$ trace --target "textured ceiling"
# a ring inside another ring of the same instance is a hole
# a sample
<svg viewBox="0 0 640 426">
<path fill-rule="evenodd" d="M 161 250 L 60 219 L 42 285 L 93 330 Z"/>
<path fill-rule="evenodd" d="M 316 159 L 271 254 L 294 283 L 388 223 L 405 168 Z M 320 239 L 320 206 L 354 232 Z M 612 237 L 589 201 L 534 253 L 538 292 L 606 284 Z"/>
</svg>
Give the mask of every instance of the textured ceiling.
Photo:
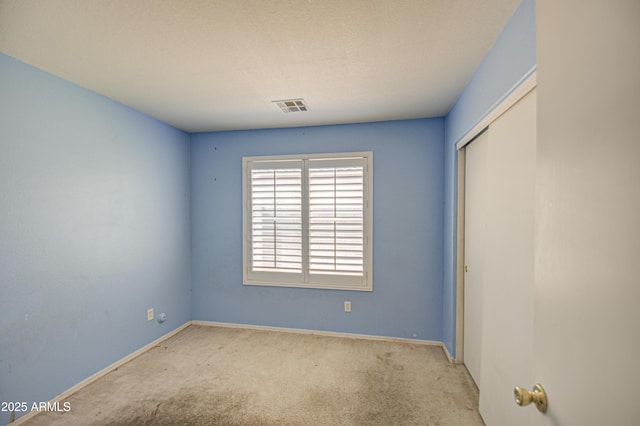
<svg viewBox="0 0 640 426">
<path fill-rule="evenodd" d="M 520 1 L 516 0 L 75 0 L 0 0 L 0 51 L 185 130 L 200 131 L 301 126 L 443 116 L 453 104 Z M 311 111 L 285 114 L 270 101 L 303 97 Z"/>
</svg>

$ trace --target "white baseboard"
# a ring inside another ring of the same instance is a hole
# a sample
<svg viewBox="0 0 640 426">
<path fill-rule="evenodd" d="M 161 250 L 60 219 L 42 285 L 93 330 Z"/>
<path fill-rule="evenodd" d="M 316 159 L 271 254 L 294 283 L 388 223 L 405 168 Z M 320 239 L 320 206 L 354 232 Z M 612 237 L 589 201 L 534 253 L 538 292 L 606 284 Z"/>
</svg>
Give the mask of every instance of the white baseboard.
<svg viewBox="0 0 640 426">
<path fill-rule="evenodd" d="M 322 331 L 314 330 L 279 327 L 264 326 L 232 323 L 192 320 L 191 325 L 218 327 L 235 328 L 253 330 L 269 331 L 298 334 L 313 335 L 335 337 L 357 339 L 380 341 L 395 343 L 400 343 L 430 346 L 436 346 L 441 347 L 449 362 L 454 363 L 455 361 L 450 355 L 444 344 L 438 341 L 380 336 L 362 334 L 339 332 Z"/>
<path fill-rule="evenodd" d="M 70 388 L 64 391 L 50 400 L 49 403 L 61 402 L 81 389 L 97 380 L 128 362 L 141 355 L 150 349 L 178 333 L 190 325 L 191 325 L 191 321 L 189 321 L 141 348 L 117 361 L 94 374 Z M 32 411 L 16 419 L 11 425 L 19 425 L 39 414 L 39 411 Z"/>
<path fill-rule="evenodd" d="M 453 358 L 444 343 L 441 343 L 442 347 L 445 354 L 448 359 L 449 362 L 453 364 L 459 364 L 459 363 L 456 358 Z"/>
</svg>

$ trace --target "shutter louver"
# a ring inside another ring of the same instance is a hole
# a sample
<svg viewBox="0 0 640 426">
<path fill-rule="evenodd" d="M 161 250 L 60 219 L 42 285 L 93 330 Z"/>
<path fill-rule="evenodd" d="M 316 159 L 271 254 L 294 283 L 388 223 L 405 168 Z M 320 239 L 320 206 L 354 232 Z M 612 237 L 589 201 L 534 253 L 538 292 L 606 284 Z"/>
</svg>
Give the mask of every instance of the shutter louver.
<svg viewBox="0 0 640 426">
<path fill-rule="evenodd" d="M 362 277 L 364 270 L 364 168 L 361 161 L 347 160 L 342 166 L 339 160 L 325 161 L 310 161 L 308 174 L 309 196 L 309 274 L 352 276 Z"/>
<path fill-rule="evenodd" d="M 302 273 L 302 168 L 253 168 L 250 175 L 251 183 L 251 235 L 252 241 L 251 262 L 253 271 L 269 272 Z"/>
</svg>

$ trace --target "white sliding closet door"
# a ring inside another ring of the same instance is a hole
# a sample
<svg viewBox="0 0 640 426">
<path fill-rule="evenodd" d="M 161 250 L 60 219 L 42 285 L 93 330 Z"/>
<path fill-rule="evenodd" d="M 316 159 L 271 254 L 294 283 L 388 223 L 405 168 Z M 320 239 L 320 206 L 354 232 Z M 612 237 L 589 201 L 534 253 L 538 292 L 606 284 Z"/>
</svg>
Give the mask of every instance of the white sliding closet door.
<svg viewBox="0 0 640 426">
<path fill-rule="evenodd" d="M 480 411 L 486 423 L 493 426 L 523 424 L 523 419 L 532 414 L 534 410 L 525 411 L 514 403 L 513 388 L 517 385 L 530 388 L 532 384 L 534 299 L 535 170 L 536 164 L 536 93 L 534 89 L 489 126 L 488 197 L 487 231 L 483 320 Z"/>
<path fill-rule="evenodd" d="M 536 93 L 535 88 L 494 121 L 481 137 L 466 147 L 465 184 L 465 263 L 468 267 L 465 277 L 465 363 L 480 389 L 480 411 L 487 425 L 493 426 L 522 424 L 529 414 L 514 403 L 513 389 L 514 385 L 531 386 L 533 358 L 535 180 L 536 154 Z"/>
<path fill-rule="evenodd" d="M 485 245 L 487 240 L 486 227 L 487 197 L 488 133 L 485 131 L 466 147 L 465 159 L 465 255 L 464 318 L 464 362 L 477 385 L 481 384 L 480 366 L 481 362 L 481 347 L 484 285 L 483 278 Z"/>
</svg>

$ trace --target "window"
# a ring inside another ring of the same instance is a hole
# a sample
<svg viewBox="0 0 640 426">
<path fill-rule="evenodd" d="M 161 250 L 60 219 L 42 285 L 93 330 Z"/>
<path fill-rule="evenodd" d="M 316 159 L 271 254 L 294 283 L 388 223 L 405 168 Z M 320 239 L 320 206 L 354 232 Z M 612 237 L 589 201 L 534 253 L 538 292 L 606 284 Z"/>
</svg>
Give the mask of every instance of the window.
<svg viewBox="0 0 640 426">
<path fill-rule="evenodd" d="M 262 157 L 243 157 L 243 254 L 244 284 L 251 285 L 283 286 L 372 291 L 371 263 L 372 231 L 371 201 L 372 185 L 372 152 L 354 153 L 274 156 Z"/>
</svg>

